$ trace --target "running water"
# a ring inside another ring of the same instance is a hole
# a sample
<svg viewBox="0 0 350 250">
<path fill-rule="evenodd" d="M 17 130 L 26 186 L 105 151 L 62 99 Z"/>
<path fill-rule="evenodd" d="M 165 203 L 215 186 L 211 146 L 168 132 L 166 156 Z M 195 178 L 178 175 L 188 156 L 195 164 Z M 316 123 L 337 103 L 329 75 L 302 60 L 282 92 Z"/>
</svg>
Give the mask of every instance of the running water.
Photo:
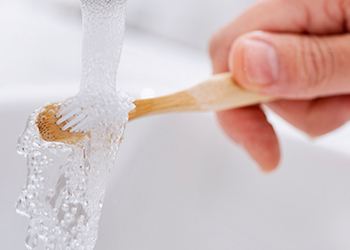
<svg viewBox="0 0 350 250">
<path fill-rule="evenodd" d="M 18 143 L 18 152 L 26 157 L 28 170 L 26 184 L 17 203 L 17 212 L 29 218 L 28 234 L 26 240 L 26 249 L 67 250 L 92 250 L 96 243 L 98 232 L 98 225 L 104 200 L 106 185 L 110 171 L 116 165 L 116 156 L 128 118 L 128 114 L 134 107 L 130 98 L 126 95 L 116 90 L 116 78 L 123 38 L 125 19 L 125 0 L 82 0 L 83 32 L 83 43 L 81 89 L 78 95 L 61 104 L 63 108 L 73 105 L 77 105 L 87 112 L 92 121 L 88 137 L 74 145 L 54 142 L 47 142 L 41 139 L 35 120 L 42 109 L 35 111 L 30 117 L 25 130 Z"/>
</svg>

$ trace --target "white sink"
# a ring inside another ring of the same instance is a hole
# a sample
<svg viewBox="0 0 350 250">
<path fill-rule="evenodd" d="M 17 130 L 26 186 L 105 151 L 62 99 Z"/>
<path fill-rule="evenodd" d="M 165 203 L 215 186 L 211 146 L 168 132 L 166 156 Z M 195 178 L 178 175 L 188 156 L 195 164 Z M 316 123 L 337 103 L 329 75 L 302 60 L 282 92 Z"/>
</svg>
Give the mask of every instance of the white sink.
<svg viewBox="0 0 350 250">
<path fill-rule="evenodd" d="M 119 156 L 119 164 L 115 169 L 111 178 L 102 219 L 100 235 L 96 249 L 150 250 L 163 249 L 177 250 L 192 249 L 210 250 L 215 249 L 259 249 L 263 250 L 292 249 L 347 250 L 350 246 L 348 234 L 350 227 L 350 181 L 349 156 L 328 150 L 282 135 L 284 159 L 280 169 L 276 173 L 269 175 L 262 174 L 240 149 L 230 143 L 222 133 L 211 115 L 180 114 L 149 118 L 133 122 L 128 126 Z M 19 250 L 24 248 L 23 241 L 27 220 L 15 214 L 14 203 L 25 180 L 26 170 L 24 160 L 15 154 L 16 138 L 21 132 L 27 116 L 42 100 L 33 98 L 32 102 L 19 102 L 0 106 L 0 116 L 6 118 L 0 125 L 0 146 L 2 169 L 0 180 L 1 213 L 0 218 L 0 243 L 3 249 Z"/>
<path fill-rule="evenodd" d="M 224 250 L 228 249 L 249 250 L 350 250 L 350 155 L 343 136 L 349 134 L 349 127 L 339 134 L 314 142 L 306 140 L 279 121 L 273 121 L 278 124 L 283 148 L 283 163 L 278 171 L 270 175 L 262 174 L 244 152 L 227 140 L 211 114 L 178 114 L 147 118 L 129 124 L 119 155 L 119 162 L 112 174 L 104 208 L 97 250 Z M 79 45 L 78 27 L 54 29 L 54 24 L 32 24 L 46 27 L 43 31 L 31 30 L 34 34 L 45 33 L 52 46 L 56 48 L 52 55 L 55 59 L 51 67 L 62 67 L 62 72 L 71 73 L 70 80 L 53 75 L 55 70 L 50 71 L 51 62 L 47 62 L 45 75 L 41 75 L 39 66 L 43 61 L 34 56 L 32 65 L 29 60 L 20 61 L 21 68 L 26 67 L 27 79 L 19 77 L 12 79 L 9 74 L 0 75 L 1 82 L 0 89 L 0 155 L 1 163 L 0 186 L 0 249 L 24 250 L 23 240 L 26 228 L 26 219 L 15 214 L 14 205 L 21 188 L 24 184 L 26 172 L 24 160 L 15 153 L 16 139 L 23 130 L 28 115 L 36 108 L 50 101 L 60 100 L 74 94 L 78 86 L 79 60 L 71 54 Z M 211 72 L 204 53 L 141 33 L 129 32 L 119 74 L 119 86 L 130 91 L 137 91 L 149 87 L 159 94 L 184 87 L 207 76 Z M 50 47 L 42 47 L 39 41 L 25 44 L 27 50 L 38 47 L 47 52 Z M 67 40 L 62 43 L 58 38 L 68 33 Z M 8 65 L 8 71 L 16 72 L 14 66 Z M 20 39 L 17 44 L 7 44 L 16 47 L 22 44 Z M 55 33 L 57 40 L 52 38 L 50 31 Z M 70 55 L 74 58 L 65 64 Z M 51 73 L 53 81 L 48 83 Z M 0 62 L 7 62 L 7 57 Z"/>
</svg>

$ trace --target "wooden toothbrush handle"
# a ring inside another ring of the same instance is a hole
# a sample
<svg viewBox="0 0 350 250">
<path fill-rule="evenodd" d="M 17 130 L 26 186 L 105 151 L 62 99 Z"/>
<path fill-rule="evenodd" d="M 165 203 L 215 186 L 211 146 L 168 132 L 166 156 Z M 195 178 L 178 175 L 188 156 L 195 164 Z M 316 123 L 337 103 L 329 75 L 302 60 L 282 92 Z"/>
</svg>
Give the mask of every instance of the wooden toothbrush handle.
<svg viewBox="0 0 350 250">
<path fill-rule="evenodd" d="M 247 106 L 270 101 L 274 99 L 273 98 L 256 93 L 245 90 L 237 85 L 233 80 L 231 74 L 227 73 L 212 76 L 212 77 L 207 80 L 187 90 L 179 92 L 169 95 L 155 98 L 136 100 L 135 102 L 136 108 L 129 113 L 129 121 L 139 117 L 154 114 L 174 112 L 199 111 L 219 111 Z"/>
<path fill-rule="evenodd" d="M 219 74 L 213 76 L 207 80 L 197 85 L 186 91 L 187 93 L 195 99 L 199 109 L 205 111 L 219 111 L 253 105 L 256 104 L 268 102 L 273 100 L 273 98 L 269 96 L 264 95 L 254 92 L 246 90 L 241 87 L 236 83 L 234 81 L 230 73 L 225 73 Z"/>
</svg>

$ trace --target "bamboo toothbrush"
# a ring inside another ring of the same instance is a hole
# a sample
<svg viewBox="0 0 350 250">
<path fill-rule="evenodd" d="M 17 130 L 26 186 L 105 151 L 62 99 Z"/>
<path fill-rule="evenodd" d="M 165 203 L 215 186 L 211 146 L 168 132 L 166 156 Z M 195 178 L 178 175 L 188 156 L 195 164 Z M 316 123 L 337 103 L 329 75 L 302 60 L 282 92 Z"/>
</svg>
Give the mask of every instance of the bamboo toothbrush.
<svg viewBox="0 0 350 250">
<path fill-rule="evenodd" d="M 177 112 L 219 111 L 247 106 L 267 102 L 274 99 L 271 97 L 248 91 L 240 87 L 232 80 L 232 76 L 228 73 L 224 73 L 213 76 L 205 81 L 200 83 L 193 87 L 186 90 L 165 96 L 147 99 L 141 99 L 134 102 L 136 108 L 129 113 L 129 121 L 146 116 L 164 113 Z M 68 117 L 57 125 L 57 119 L 56 115 L 59 109 L 58 105 L 53 104 L 46 107 L 38 116 L 37 123 L 39 130 L 43 139 L 49 141 L 54 141 L 70 143 L 75 143 L 85 136 L 85 131 L 79 132 L 69 132 L 70 128 L 69 123 L 77 125 L 78 123 L 74 122 L 75 114 Z M 69 127 L 68 130 L 61 129 L 64 127 Z"/>
</svg>

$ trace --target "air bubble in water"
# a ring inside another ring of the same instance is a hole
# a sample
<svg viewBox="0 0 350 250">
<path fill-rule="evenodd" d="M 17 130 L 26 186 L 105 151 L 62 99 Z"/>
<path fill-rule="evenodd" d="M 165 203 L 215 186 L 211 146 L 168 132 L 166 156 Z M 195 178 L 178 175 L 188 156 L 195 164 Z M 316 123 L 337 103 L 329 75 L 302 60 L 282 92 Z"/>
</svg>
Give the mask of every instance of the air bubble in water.
<svg viewBox="0 0 350 250">
<path fill-rule="evenodd" d="M 83 44 L 81 88 L 79 95 L 66 101 L 63 105 L 75 105 L 81 107 L 92 121 L 89 131 L 90 136 L 74 145 L 44 141 L 40 136 L 36 124 L 36 118 L 41 110 L 35 111 L 30 117 L 23 135 L 19 139 L 17 151 L 27 159 L 27 182 L 18 200 L 16 208 L 18 213 L 29 218 L 28 235 L 26 239 L 26 249 L 34 249 L 41 244 L 48 250 L 93 250 L 97 239 L 98 226 L 105 194 L 106 184 L 110 171 L 116 165 L 116 156 L 128 117 L 128 112 L 134 108 L 132 101 L 128 96 L 116 90 L 116 76 L 123 39 L 125 16 L 125 0 L 82 0 L 83 26 Z"/>
</svg>

